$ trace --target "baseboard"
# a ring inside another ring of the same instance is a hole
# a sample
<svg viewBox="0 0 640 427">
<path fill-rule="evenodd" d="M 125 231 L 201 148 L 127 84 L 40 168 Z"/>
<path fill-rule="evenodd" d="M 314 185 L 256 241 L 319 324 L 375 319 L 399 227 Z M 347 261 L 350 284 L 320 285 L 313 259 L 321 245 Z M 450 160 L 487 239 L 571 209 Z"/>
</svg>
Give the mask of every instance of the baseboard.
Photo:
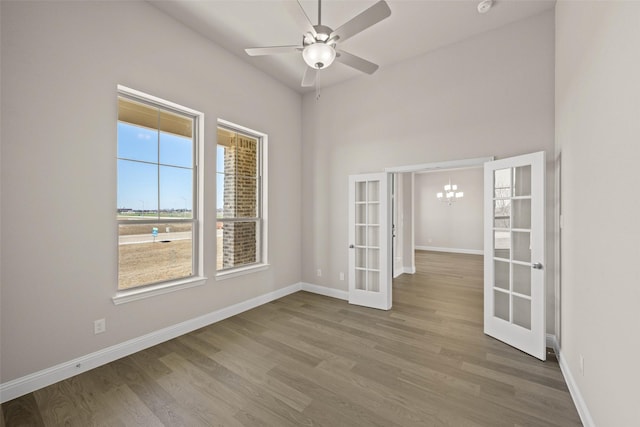
<svg viewBox="0 0 640 427">
<path fill-rule="evenodd" d="M 297 283 L 221 309 L 204 315 L 124 342 L 22 377 L 5 383 L 0 384 L 0 404 L 76 375 L 169 340 L 217 322 L 296 292 L 302 289 L 303 284 Z"/>
<path fill-rule="evenodd" d="M 424 246 L 420 246 L 416 245 L 414 249 L 421 250 L 430 251 L 443 252 L 456 253 L 465 254 L 484 255 L 484 250 L 480 249 L 470 249 L 454 248 L 440 247 Z"/>
<path fill-rule="evenodd" d="M 394 274 L 393 279 L 397 278 L 398 277 L 403 274 L 415 274 L 416 270 L 415 267 L 403 266 L 402 268 L 397 271 L 394 271 Z"/>
<path fill-rule="evenodd" d="M 584 427 L 595 427 L 595 424 L 585 402 L 566 361 L 561 351 L 556 353 L 558 357 L 559 365 L 572 398 Z"/>
<path fill-rule="evenodd" d="M 344 300 L 348 300 L 348 292 L 341 290 L 313 284 L 309 283 L 301 282 L 301 290 L 338 299 Z"/>
</svg>

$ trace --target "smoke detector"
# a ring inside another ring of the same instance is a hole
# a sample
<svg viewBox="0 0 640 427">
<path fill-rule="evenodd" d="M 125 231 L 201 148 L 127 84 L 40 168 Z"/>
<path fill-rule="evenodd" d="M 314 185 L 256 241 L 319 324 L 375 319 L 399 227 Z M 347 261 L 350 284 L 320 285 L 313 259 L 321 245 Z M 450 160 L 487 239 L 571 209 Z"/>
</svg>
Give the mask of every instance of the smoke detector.
<svg viewBox="0 0 640 427">
<path fill-rule="evenodd" d="M 478 4 L 477 9 L 480 14 L 482 14 L 486 13 L 490 10 L 493 5 L 493 0 L 483 0 Z"/>
</svg>

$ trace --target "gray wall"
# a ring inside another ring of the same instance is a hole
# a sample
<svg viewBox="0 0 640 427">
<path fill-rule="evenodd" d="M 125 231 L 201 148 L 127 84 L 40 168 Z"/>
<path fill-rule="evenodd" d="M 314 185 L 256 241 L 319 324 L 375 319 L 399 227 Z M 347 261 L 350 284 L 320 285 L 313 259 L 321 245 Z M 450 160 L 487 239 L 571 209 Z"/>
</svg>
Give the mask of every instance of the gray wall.
<svg viewBox="0 0 640 427">
<path fill-rule="evenodd" d="M 564 223 L 561 233 L 561 351 L 562 357 L 591 414 L 594 424 L 600 426 L 632 426 L 640 423 L 638 399 L 640 339 L 638 329 L 640 322 L 640 245 L 639 199 L 640 170 L 637 163 L 640 158 L 640 54 L 640 2 L 579 2 L 563 1 L 556 5 L 556 147 L 561 158 L 561 207 Z M 584 356 L 584 375 L 580 371 L 579 356 Z"/>
<path fill-rule="evenodd" d="M 303 97 L 303 281 L 345 290 L 348 283 L 339 281 L 339 273 L 348 269 L 347 221 L 348 203 L 347 182 L 350 174 L 380 171 L 387 167 L 492 156 L 505 157 L 545 150 L 549 161 L 553 161 L 554 135 L 554 14 L 550 11 L 390 67 L 382 68 L 374 75 L 355 79 L 340 85 L 322 90 L 318 101 L 312 93 Z M 547 249 L 548 331 L 554 331 L 553 243 L 551 239 Z M 548 166 L 548 199 L 553 202 L 553 167 Z M 547 217 L 547 227 L 553 237 L 553 209 Z M 322 268 L 323 277 L 316 277 L 317 268 Z"/>
<path fill-rule="evenodd" d="M 2 217 L 1 314 L 2 357 L 0 382 L 5 382 L 248 299 L 300 281 L 301 169 L 301 96 L 231 55 L 144 2 L 1 2 L 2 93 L 1 164 Z M 116 84 L 122 84 L 189 107 L 205 113 L 206 160 L 205 211 L 208 219 L 215 216 L 215 120 L 222 118 L 269 134 L 269 193 L 270 269 L 261 272 L 223 281 L 215 282 L 215 221 L 204 221 L 206 285 L 117 306 L 111 302 L 117 286 L 116 166 Z M 93 335 L 93 320 L 105 317 L 107 322 L 107 333 Z"/>
<path fill-rule="evenodd" d="M 483 251 L 484 235 L 483 212 L 483 169 L 478 167 L 473 169 L 454 170 L 447 172 L 433 172 L 416 174 L 415 183 L 415 243 L 418 248 L 431 247 L 461 250 Z M 464 197 L 454 202 L 450 205 L 437 199 L 436 194 L 444 191 L 443 186 L 448 183 L 450 178 L 453 185 L 458 185 L 458 191 L 464 192 Z"/>
</svg>

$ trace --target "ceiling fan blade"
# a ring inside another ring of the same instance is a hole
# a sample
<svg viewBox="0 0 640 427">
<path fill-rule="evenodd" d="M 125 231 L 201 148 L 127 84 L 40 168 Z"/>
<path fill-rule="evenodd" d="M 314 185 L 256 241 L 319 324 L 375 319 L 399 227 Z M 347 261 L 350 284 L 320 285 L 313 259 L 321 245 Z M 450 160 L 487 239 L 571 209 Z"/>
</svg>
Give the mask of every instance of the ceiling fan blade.
<svg viewBox="0 0 640 427">
<path fill-rule="evenodd" d="M 249 48 L 245 49 L 246 53 L 250 56 L 259 56 L 266 55 L 281 54 L 297 52 L 303 49 L 298 45 L 290 45 L 288 46 L 279 46 L 263 47 Z"/>
<path fill-rule="evenodd" d="M 311 21 L 302 7 L 298 0 L 283 0 L 282 3 L 303 33 L 311 33 L 314 38 L 318 35 Z"/>
<path fill-rule="evenodd" d="M 314 86 L 316 81 L 318 70 L 315 69 L 307 66 L 304 73 L 301 86 L 304 87 L 310 87 Z"/>
<path fill-rule="evenodd" d="M 368 74 L 373 74 L 379 67 L 378 65 L 357 56 L 344 51 L 336 51 L 337 54 L 335 60 L 358 70 Z"/>
<path fill-rule="evenodd" d="M 330 38 L 339 37 L 339 42 L 343 42 L 354 35 L 379 22 L 391 15 L 391 11 L 388 5 L 384 0 L 380 0 L 372 6 L 350 20 L 338 28 L 330 34 Z"/>
</svg>

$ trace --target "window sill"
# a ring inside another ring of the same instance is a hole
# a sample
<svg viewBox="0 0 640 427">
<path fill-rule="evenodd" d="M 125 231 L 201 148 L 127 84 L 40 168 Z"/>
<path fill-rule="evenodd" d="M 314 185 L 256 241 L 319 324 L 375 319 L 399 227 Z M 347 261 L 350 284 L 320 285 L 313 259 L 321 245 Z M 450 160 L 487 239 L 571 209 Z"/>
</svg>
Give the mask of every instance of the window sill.
<svg viewBox="0 0 640 427">
<path fill-rule="evenodd" d="M 135 289 L 120 291 L 112 298 L 114 305 L 118 305 L 155 296 L 203 285 L 206 281 L 208 277 L 197 276 L 184 279 L 138 289 Z"/>
<path fill-rule="evenodd" d="M 266 270 L 269 268 L 270 264 L 259 264 L 251 266 L 238 268 L 228 271 L 217 273 L 215 277 L 216 281 L 224 280 L 244 275 Z"/>
</svg>

